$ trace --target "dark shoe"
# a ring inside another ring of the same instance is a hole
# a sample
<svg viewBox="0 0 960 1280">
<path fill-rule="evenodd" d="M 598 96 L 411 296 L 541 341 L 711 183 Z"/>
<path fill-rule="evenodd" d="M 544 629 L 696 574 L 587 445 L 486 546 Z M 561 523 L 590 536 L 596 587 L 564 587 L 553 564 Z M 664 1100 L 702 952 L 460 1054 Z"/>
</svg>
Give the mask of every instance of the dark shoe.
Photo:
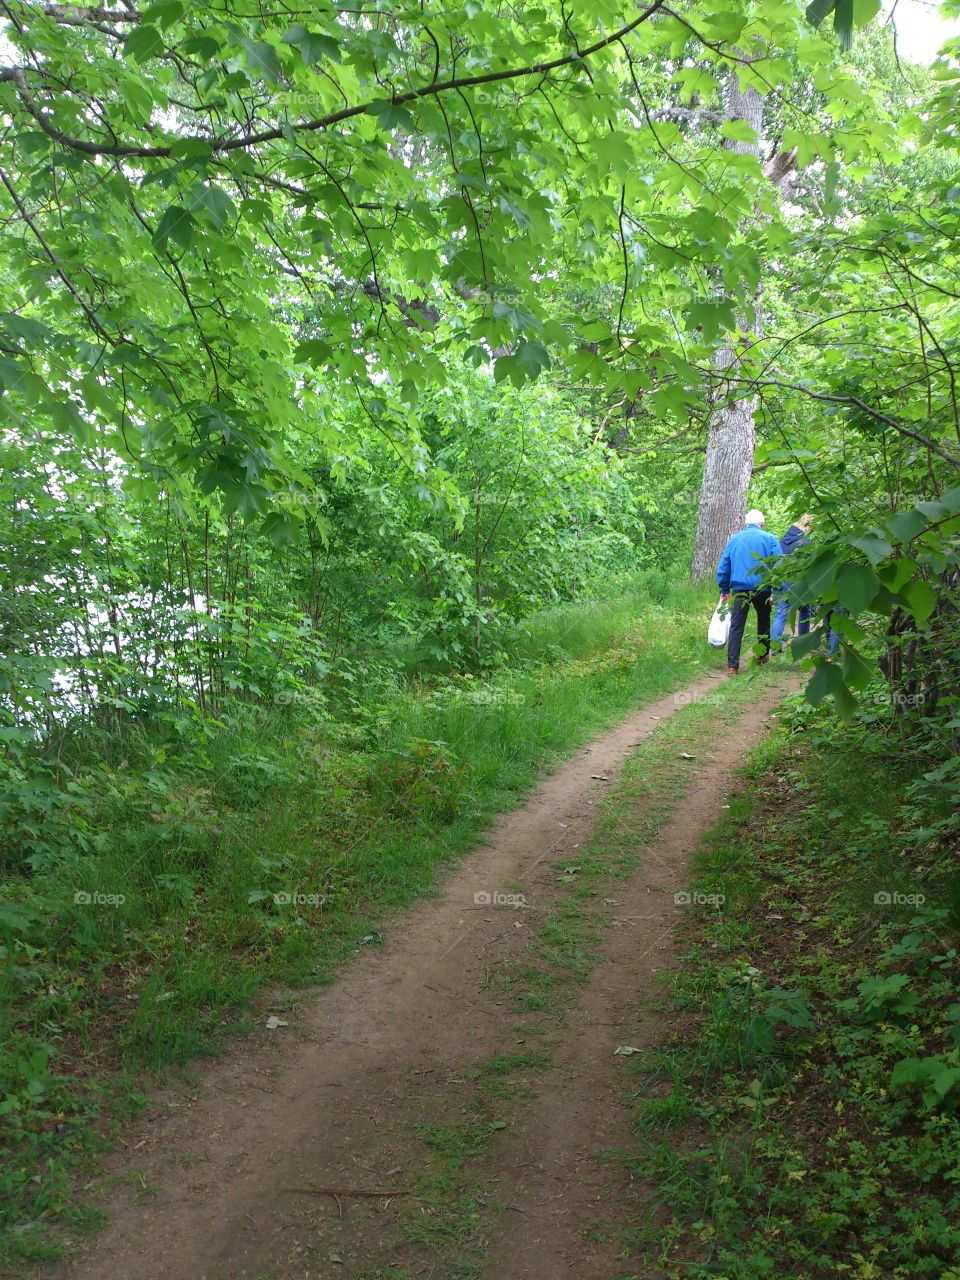
<svg viewBox="0 0 960 1280">
<path fill-rule="evenodd" d="M 757 665 L 763 665 L 767 663 L 769 659 L 769 654 L 757 658 Z"/>
</svg>

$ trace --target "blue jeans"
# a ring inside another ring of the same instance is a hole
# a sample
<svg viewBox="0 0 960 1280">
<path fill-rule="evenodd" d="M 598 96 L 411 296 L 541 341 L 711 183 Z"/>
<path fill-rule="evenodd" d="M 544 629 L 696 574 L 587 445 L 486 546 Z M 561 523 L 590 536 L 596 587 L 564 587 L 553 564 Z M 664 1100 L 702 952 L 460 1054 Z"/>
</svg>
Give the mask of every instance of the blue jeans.
<svg viewBox="0 0 960 1280">
<path fill-rule="evenodd" d="M 839 607 L 827 613 L 825 620 L 828 630 L 827 646 L 828 656 L 832 658 L 835 655 L 840 644 L 841 636 L 832 628 L 831 621 L 833 613 L 845 614 L 846 610 L 841 607 Z"/>
<path fill-rule="evenodd" d="M 784 589 L 776 593 L 777 602 L 771 630 L 771 644 L 779 649 L 790 606 L 788 591 Z M 809 632 L 812 608 L 808 603 L 798 607 L 797 622 L 797 634 L 804 635 Z"/>
</svg>

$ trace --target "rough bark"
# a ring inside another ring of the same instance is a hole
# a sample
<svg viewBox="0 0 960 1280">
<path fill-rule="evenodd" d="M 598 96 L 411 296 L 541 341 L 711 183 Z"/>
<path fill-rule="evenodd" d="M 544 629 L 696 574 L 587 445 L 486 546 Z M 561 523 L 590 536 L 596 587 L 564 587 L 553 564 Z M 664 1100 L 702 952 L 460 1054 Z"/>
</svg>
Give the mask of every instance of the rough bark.
<svg viewBox="0 0 960 1280">
<path fill-rule="evenodd" d="M 732 341 L 718 351 L 714 364 L 720 379 L 713 398 L 716 407 L 710 418 L 705 466 L 698 512 L 698 522 L 691 572 L 694 581 L 713 576 L 720 555 L 729 537 L 743 525 L 755 446 L 755 397 L 733 400 L 729 398 L 723 376 L 736 372 L 741 364 Z M 746 121 L 754 131 L 755 142 L 725 141 L 726 149 L 741 154 L 751 154 L 760 159 L 759 140 L 762 122 L 762 99 L 754 87 L 741 88 L 736 74 L 731 74 L 724 118 L 733 121 Z"/>
<path fill-rule="evenodd" d="M 755 397 L 724 402 L 711 416 L 705 465 L 698 514 L 698 522 L 692 569 L 693 580 L 711 579 L 729 536 L 743 526 L 748 488 L 751 477 L 755 443 Z M 732 348 L 724 346 L 717 354 L 715 365 L 719 373 L 737 366 L 738 361 Z"/>
</svg>

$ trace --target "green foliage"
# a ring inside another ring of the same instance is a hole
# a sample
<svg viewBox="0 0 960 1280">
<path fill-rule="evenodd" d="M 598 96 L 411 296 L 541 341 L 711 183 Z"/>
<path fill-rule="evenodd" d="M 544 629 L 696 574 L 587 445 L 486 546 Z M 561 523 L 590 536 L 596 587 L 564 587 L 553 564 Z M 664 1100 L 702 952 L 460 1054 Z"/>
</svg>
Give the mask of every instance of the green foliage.
<svg viewBox="0 0 960 1280">
<path fill-rule="evenodd" d="M 814 539 L 791 562 L 791 605 L 818 604 L 815 630 L 792 648 L 813 674 L 794 722 L 832 750 L 831 704 L 864 750 L 883 740 L 919 763 L 903 795 L 908 849 L 956 840 L 960 727 L 960 505 L 957 380 L 960 187 L 954 65 L 942 60 L 933 79 L 896 61 L 872 0 L 712 0 L 689 11 L 603 0 L 573 15 L 562 2 L 515 13 L 485 0 L 301 12 L 164 0 L 142 12 L 18 4 L 5 21 L 0 100 L 11 141 L 0 168 L 0 506 L 0 874 L 11 887 L 2 909 L 4 1008 L 22 1039 L 2 1078 L 21 1159 L 8 1189 L 28 1222 L 63 1203 L 53 1179 L 37 1204 L 27 1171 L 49 1153 L 32 1120 L 81 1111 L 56 1070 L 59 1036 L 88 1037 L 121 971 L 123 1016 L 109 1039 L 120 1063 L 160 1066 L 206 1049 L 264 976 L 309 977 L 370 934 L 370 916 L 426 886 L 443 849 L 461 848 L 493 804 L 506 804 L 539 760 L 694 663 L 689 647 L 698 596 L 677 593 L 696 523 L 705 422 L 731 403 L 757 407 L 756 499 L 776 518 L 815 513 Z M 740 1095 L 761 1115 L 766 1081 L 809 1042 L 818 1008 L 808 981 L 726 980 L 707 1055 L 715 1072 L 758 1071 Z M 849 982 L 842 1016 L 867 1038 L 891 1026 L 903 1096 L 945 1115 L 955 1101 L 953 1044 L 909 1043 L 920 982 L 908 969 Z M 735 88 L 756 105 L 756 122 L 729 116 Z M 860 1191 L 848 1181 L 836 1195 L 851 1217 Z M 824 652 L 831 630 L 842 641 L 838 662 Z M 418 862 L 410 834 L 433 833 Z M 660 601 L 685 610 L 678 631 Z"/>
<path fill-rule="evenodd" d="M 954 1165 L 960 1146 L 957 977 L 954 847 L 937 837 L 953 799 L 931 788 L 918 793 L 924 760 L 890 752 L 896 717 L 890 703 L 862 704 L 845 724 L 798 698 L 783 719 L 784 732 L 750 767 L 750 791 L 738 800 L 698 857 L 702 888 L 725 893 L 723 919 L 694 920 L 687 934 L 691 949 L 672 994 L 676 1007 L 697 1020 L 696 1032 L 630 1064 L 642 1073 L 636 1110 L 638 1136 L 630 1167 L 654 1185 L 663 1207 L 656 1240 L 638 1224 L 636 1270 L 695 1276 L 850 1275 L 939 1276 L 960 1245 L 960 1209 Z M 765 1008 L 781 1011 L 781 1027 L 757 1026 Z"/>
</svg>

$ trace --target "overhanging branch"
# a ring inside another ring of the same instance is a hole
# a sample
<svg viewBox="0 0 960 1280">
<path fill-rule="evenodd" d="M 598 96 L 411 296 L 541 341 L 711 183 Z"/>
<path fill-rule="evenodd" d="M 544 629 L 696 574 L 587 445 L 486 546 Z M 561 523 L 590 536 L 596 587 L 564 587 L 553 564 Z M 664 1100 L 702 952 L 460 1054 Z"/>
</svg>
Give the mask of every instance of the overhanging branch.
<svg viewBox="0 0 960 1280">
<path fill-rule="evenodd" d="M 654 0 L 637 17 L 614 32 L 582 50 L 541 63 L 437 81 L 416 89 L 393 95 L 387 100 L 393 105 L 401 106 L 448 92 L 533 76 L 543 76 L 561 68 L 582 62 L 623 39 L 662 8 L 665 0 Z M 48 136 L 67 148 L 89 155 L 146 158 L 170 158 L 172 145 L 151 147 L 119 143 L 103 144 L 73 137 L 54 126 L 43 114 L 30 89 L 25 67 L 11 67 L 0 71 L 0 82 L 12 81 L 25 108 Z M 196 135 L 176 140 L 180 144 L 190 141 L 204 144 L 216 155 L 280 140 L 286 136 L 291 126 L 286 125 L 245 134 L 235 138 L 208 138 Z M 318 132 L 349 119 L 365 114 L 379 99 L 373 99 L 291 127 L 300 132 Z"/>
</svg>

